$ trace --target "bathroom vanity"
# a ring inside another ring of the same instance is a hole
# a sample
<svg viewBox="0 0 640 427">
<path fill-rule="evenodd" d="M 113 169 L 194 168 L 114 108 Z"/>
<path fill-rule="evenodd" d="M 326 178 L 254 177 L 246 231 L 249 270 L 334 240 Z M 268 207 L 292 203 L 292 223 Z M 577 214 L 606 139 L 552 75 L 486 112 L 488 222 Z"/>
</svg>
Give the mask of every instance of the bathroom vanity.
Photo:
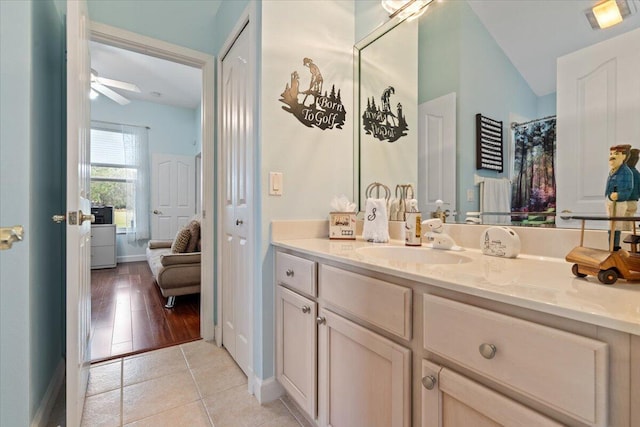
<svg viewBox="0 0 640 427">
<path fill-rule="evenodd" d="M 319 426 L 348 427 L 468 426 L 505 425 L 640 426 L 640 286 L 622 283 L 609 288 L 592 279 L 574 278 L 570 265 L 562 259 L 521 255 L 514 259 L 488 257 L 473 249 L 448 253 L 426 248 L 407 248 L 398 240 L 384 245 L 357 241 L 330 241 L 325 238 L 277 239 L 274 235 L 276 295 L 276 377 L 307 417 Z"/>
</svg>

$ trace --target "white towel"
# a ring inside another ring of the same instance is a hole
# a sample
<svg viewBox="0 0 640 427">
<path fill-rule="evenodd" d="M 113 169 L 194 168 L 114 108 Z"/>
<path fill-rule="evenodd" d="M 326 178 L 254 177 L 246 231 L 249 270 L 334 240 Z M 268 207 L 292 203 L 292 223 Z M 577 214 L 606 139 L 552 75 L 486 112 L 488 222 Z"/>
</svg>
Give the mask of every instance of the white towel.
<svg viewBox="0 0 640 427">
<path fill-rule="evenodd" d="M 377 199 L 369 198 L 366 200 L 363 230 L 363 238 L 367 241 L 372 241 L 376 243 L 383 243 L 389 241 L 389 226 L 387 212 L 387 204 L 386 199 Z"/>
<path fill-rule="evenodd" d="M 482 208 L 483 212 L 511 212 L 511 185 L 510 181 L 506 179 L 484 178 L 484 187 L 482 197 Z M 495 216 L 490 215 L 482 217 L 482 222 L 490 224 L 511 224 L 510 216 L 506 215 Z"/>
</svg>

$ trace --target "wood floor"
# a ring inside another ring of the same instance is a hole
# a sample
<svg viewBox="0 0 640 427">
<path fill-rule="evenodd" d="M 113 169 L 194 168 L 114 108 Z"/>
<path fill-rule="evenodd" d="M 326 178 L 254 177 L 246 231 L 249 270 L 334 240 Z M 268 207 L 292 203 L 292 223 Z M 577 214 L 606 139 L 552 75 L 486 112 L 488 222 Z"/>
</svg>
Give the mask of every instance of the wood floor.
<svg viewBox="0 0 640 427">
<path fill-rule="evenodd" d="M 92 363 L 122 356 L 192 341 L 200 338 L 200 294 L 177 297 L 175 307 L 171 309 L 163 308 L 166 300 L 161 294 L 146 262 L 122 263 L 113 269 L 92 270 L 92 293 L 92 336 L 91 355 Z"/>
</svg>

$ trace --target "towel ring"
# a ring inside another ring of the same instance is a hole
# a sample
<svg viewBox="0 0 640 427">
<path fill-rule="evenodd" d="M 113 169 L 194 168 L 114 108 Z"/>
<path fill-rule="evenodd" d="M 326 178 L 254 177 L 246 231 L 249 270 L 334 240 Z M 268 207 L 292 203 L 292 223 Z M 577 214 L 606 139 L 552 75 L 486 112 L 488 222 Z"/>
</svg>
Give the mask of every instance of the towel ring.
<svg viewBox="0 0 640 427">
<path fill-rule="evenodd" d="M 381 190 L 384 190 L 384 197 L 387 202 L 390 198 L 391 194 L 390 188 L 385 185 L 381 183 L 377 182 L 373 182 L 365 189 L 365 194 L 367 198 L 372 198 L 374 192 L 375 192 L 376 198 L 380 198 Z"/>
</svg>

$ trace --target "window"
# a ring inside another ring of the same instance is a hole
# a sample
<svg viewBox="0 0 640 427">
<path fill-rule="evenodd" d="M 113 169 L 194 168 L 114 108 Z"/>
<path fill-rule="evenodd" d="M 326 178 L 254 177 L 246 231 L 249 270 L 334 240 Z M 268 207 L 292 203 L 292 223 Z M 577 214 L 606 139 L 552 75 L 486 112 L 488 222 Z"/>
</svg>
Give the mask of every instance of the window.
<svg viewBox="0 0 640 427">
<path fill-rule="evenodd" d="M 125 232 L 132 235 L 135 240 L 148 238 L 149 234 L 148 229 L 148 157 L 146 137 L 146 128 L 92 122 L 91 137 L 91 183 L 90 196 L 92 205 L 107 206 L 114 206 L 114 221 L 119 232 Z"/>
</svg>

